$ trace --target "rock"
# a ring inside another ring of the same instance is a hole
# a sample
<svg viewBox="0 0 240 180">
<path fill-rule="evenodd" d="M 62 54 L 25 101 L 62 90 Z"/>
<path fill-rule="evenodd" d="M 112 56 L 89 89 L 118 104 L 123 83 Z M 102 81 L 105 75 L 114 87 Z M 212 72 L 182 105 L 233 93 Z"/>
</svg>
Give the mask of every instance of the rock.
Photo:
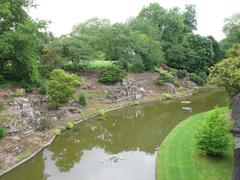
<svg viewBox="0 0 240 180">
<path fill-rule="evenodd" d="M 21 88 L 19 89 L 18 89 L 14 92 L 19 96 L 25 96 L 25 89 Z"/>
<path fill-rule="evenodd" d="M 30 108 L 31 106 L 31 105 L 28 98 L 18 97 L 19 98 L 14 98 L 14 109 L 16 110 Z"/>
<path fill-rule="evenodd" d="M 173 94 L 177 93 L 176 92 L 176 89 L 174 85 L 171 83 L 165 83 L 165 84 L 167 88 L 168 93 Z"/>
<path fill-rule="evenodd" d="M 19 136 L 15 136 L 11 138 L 13 139 L 11 140 L 16 141 L 20 141 L 20 137 Z"/>
<path fill-rule="evenodd" d="M 52 116 L 51 121 L 53 121 L 53 122 L 58 120 L 58 118 L 57 117 L 53 117 Z"/>
<path fill-rule="evenodd" d="M 58 110 L 55 114 L 55 116 L 59 119 L 61 119 L 67 116 L 67 110 L 65 109 L 62 109 Z"/>
<path fill-rule="evenodd" d="M 70 100 L 72 101 L 69 101 L 69 105 L 72 106 L 78 106 L 78 101 L 74 100 Z"/>
<path fill-rule="evenodd" d="M 9 150 L 9 154 L 10 153 L 14 156 L 18 155 L 21 151 L 19 147 L 17 147 L 11 150 Z"/>
<path fill-rule="evenodd" d="M 232 119 L 234 120 L 234 124 L 235 128 L 239 128 L 240 130 L 240 94 L 236 95 L 233 99 L 232 104 L 232 112 L 231 116 L 232 114 Z"/>
<path fill-rule="evenodd" d="M 79 108 L 73 107 L 69 107 L 67 110 L 73 114 L 76 114 L 81 113 L 81 109 Z"/>
<path fill-rule="evenodd" d="M 7 131 L 7 134 L 10 136 L 14 135 L 18 133 L 18 129 L 12 127 L 12 128 Z"/>
<path fill-rule="evenodd" d="M 188 107 L 182 107 L 181 109 L 183 110 L 192 111 L 192 108 Z"/>
</svg>

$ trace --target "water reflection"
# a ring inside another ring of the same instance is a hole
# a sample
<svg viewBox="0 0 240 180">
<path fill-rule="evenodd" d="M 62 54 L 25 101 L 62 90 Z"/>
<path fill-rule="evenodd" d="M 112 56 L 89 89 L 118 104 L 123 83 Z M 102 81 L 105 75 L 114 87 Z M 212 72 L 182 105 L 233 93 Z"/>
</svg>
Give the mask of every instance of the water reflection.
<svg viewBox="0 0 240 180">
<path fill-rule="evenodd" d="M 20 172 L 24 175 L 22 180 L 40 180 L 44 179 L 53 180 L 69 179 L 86 180 L 129 180 L 154 180 L 154 170 L 156 150 L 169 132 L 174 127 L 182 120 L 193 114 L 211 109 L 217 105 L 222 106 L 228 104 L 227 95 L 222 91 L 211 89 L 213 90 L 204 90 L 191 97 L 167 102 L 147 104 L 133 107 L 129 107 L 124 109 L 109 113 L 103 118 L 98 118 L 83 123 L 74 129 L 65 132 L 54 141 L 52 145 L 32 160 L 1 178 L 5 180 L 13 180 Z M 183 101 L 192 101 L 187 106 L 193 110 L 191 111 L 182 110 L 182 107 L 187 105 L 181 103 Z M 32 175 L 33 171 L 37 175 Z"/>
</svg>

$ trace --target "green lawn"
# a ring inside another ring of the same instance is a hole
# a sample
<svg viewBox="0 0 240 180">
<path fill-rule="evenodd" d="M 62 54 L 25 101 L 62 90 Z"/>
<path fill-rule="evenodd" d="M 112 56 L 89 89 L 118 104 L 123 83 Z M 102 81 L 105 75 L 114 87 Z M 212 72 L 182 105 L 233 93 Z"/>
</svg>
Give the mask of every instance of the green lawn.
<svg viewBox="0 0 240 180">
<path fill-rule="evenodd" d="M 231 178 L 232 167 L 233 159 L 233 152 L 231 148 L 220 158 L 208 157 L 202 154 L 196 149 L 195 134 L 197 129 L 200 125 L 202 120 L 209 112 L 205 112 L 193 116 L 183 121 L 169 134 L 160 147 L 160 150 L 157 157 L 156 168 L 156 172 L 157 180 L 230 180 Z M 222 113 L 229 112 L 229 108 L 221 108 Z"/>
<path fill-rule="evenodd" d="M 112 66 L 112 65 L 114 61 L 109 61 L 97 60 L 93 60 L 95 61 L 91 61 L 88 65 L 87 67 L 90 69 L 94 69 L 99 70 L 105 67 L 107 67 Z"/>
</svg>

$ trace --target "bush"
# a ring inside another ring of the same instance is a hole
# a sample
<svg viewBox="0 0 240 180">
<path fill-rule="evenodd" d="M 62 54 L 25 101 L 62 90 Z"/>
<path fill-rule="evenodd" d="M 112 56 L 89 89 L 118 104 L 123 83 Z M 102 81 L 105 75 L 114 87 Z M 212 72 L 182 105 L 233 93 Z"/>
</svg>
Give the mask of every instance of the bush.
<svg viewBox="0 0 240 180">
<path fill-rule="evenodd" d="M 188 72 L 185 70 L 179 70 L 177 73 L 177 77 L 181 79 L 187 77 L 188 76 Z"/>
<path fill-rule="evenodd" d="M 204 121 L 197 134 L 196 135 L 197 144 L 197 148 L 208 155 L 219 155 L 224 152 L 228 148 L 230 144 L 230 140 L 229 125 L 226 116 L 222 113 L 221 112 L 219 108 L 215 108 L 204 120 Z"/>
<path fill-rule="evenodd" d="M 86 97 L 85 93 L 81 92 L 79 96 L 79 104 L 84 107 L 85 106 L 87 105 Z"/>
<path fill-rule="evenodd" d="M 163 93 L 162 95 L 163 99 L 169 100 L 167 99 L 172 99 L 172 95 L 167 93 Z"/>
<path fill-rule="evenodd" d="M 104 116 L 106 114 L 106 110 L 104 109 L 100 109 L 98 112 L 98 116 Z"/>
<path fill-rule="evenodd" d="M 131 62 L 129 70 L 132 72 L 139 73 L 141 73 L 145 71 L 145 68 L 142 60 L 141 57 L 137 56 L 131 60 L 133 62 Z"/>
<path fill-rule="evenodd" d="M 99 81 L 105 84 L 114 84 L 120 81 L 126 76 L 126 73 L 121 67 L 114 65 L 113 66 L 104 68 L 101 73 L 101 75 L 99 79 Z"/>
<path fill-rule="evenodd" d="M 2 139 L 4 137 L 5 133 L 5 129 L 1 127 L 0 128 L 0 139 Z"/>
<path fill-rule="evenodd" d="M 69 129 L 73 129 L 74 125 L 72 122 L 68 122 L 66 125 L 66 128 Z"/>
<path fill-rule="evenodd" d="M 48 103 L 50 106 L 58 108 L 67 104 L 69 100 L 73 97 L 74 93 L 75 92 L 74 87 L 79 85 L 79 81 L 77 79 L 76 81 L 76 76 L 72 74 L 65 73 L 65 71 L 60 69 L 55 69 L 50 75 L 49 81 L 47 83 L 47 91 L 49 96 L 48 99 Z"/>
<path fill-rule="evenodd" d="M 173 76 L 169 73 L 165 72 L 161 72 L 160 71 L 159 76 L 156 80 L 156 83 L 159 85 L 164 85 L 164 84 L 169 82 L 173 82 Z"/>
<path fill-rule="evenodd" d="M 192 73 L 189 75 L 189 79 L 197 84 L 197 85 L 202 86 L 206 83 L 205 82 L 201 77 L 194 73 Z"/>
<path fill-rule="evenodd" d="M 33 85 L 28 83 L 24 81 L 21 81 L 20 86 L 25 89 L 26 92 L 33 92 L 34 88 Z"/>
<path fill-rule="evenodd" d="M 178 72 L 178 70 L 174 68 L 170 68 L 170 72 L 172 76 L 176 77 Z"/>
</svg>

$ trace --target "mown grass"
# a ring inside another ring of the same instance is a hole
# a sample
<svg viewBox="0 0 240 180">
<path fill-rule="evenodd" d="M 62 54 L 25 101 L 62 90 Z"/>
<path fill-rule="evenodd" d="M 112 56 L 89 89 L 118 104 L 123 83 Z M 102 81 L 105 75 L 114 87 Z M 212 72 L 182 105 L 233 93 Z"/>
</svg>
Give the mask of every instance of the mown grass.
<svg viewBox="0 0 240 180">
<path fill-rule="evenodd" d="M 107 61 L 97 60 L 93 60 L 95 61 L 91 61 L 87 66 L 88 69 L 101 70 L 103 68 L 108 67 L 113 65 L 113 61 Z"/>
<path fill-rule="evenodd" d="M 228 151 L 223 154 L 222 157 L 210 157 L 206 156 L 199 152 L 196 148 L 195 134 L 203 119 L 211 111 L 192 116 L 182 122 L 169 134 L 160 147 L 160 150 L 157 157 L 156 168 L 156 172 L 157 180 L 227 180 L 231 179 L 232 166 L 233 158 L 233 151 L 231 146 Z M 221 111 L 225 113 L 229 112 L 229 108 L 221 108 Z"/>
</svg>

